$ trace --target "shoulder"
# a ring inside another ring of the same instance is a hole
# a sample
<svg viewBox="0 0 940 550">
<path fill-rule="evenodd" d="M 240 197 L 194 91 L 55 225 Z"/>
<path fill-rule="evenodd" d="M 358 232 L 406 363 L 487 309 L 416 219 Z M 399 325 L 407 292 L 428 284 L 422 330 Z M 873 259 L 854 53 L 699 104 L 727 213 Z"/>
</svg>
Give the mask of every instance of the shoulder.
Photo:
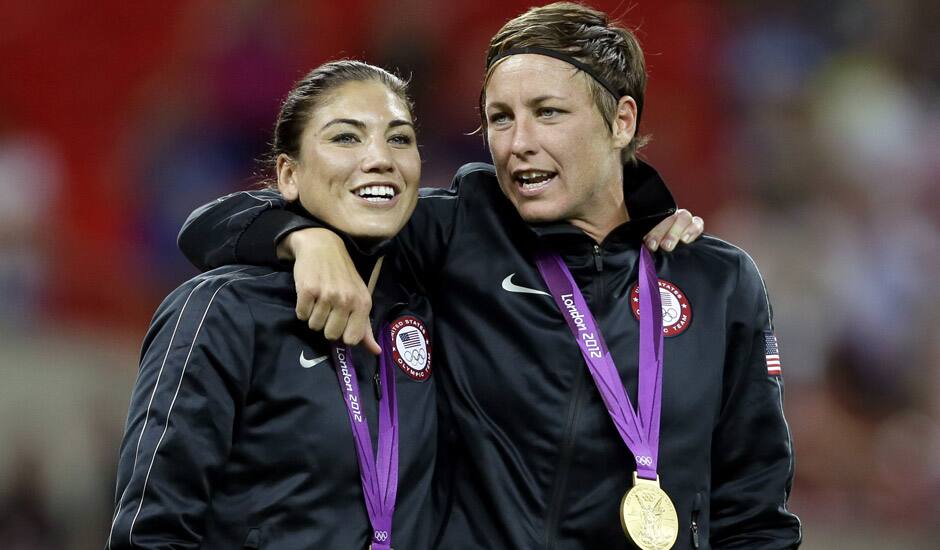
<svg viewBox="0 0 940 550">
<path fill-rule="evenodd" d="M 220 268 L 201 274 L 183 283 L 168 295 L 157 308 L 143 343 L 143 349 L 145 353 L 158 343 L 184 347 L 194 343 L 200 338 L 216 341 L 220 337 L 224 343 L 221 347 L 213 346 L 215 350 L 250 343 L 255 324 L 255 318 L 251 311 L 251 300 L 245 298 L 243 292 L 275 287 L 274 281 L 290 276 L 264 267 L 234 265 Z"/>
<path fill-rule="evenodd" d="M 762 279 L 757 263 L 749 253 L 740 247 L 728 241 L 709 234 L 703 234 L 698 240 L 690 245 L 697 253 L 717 261 L 727 263 L 736 270 L 751 277 Z"/>
<path fill-rule="evenodd" d="M 459 197 L 465 209 L 474 210 L 483 207 L 487 212 L 486 216 L 491 214 L 490 209 L 496 209 L 492 213 L 503 217 L 508 216 L 514 219 L 518 218 L 518 214 L 515 208 L 502 191 L 493 165 L 479 162 L 466 164 L 459 168 L 455 175 L 448 192 Z"/>
<path fill-rule="evenodd" d="M 710 234 L 703 233 L 697 240 L 687 245 L 681 245 L 675 249 L 679 251 L 683 248 L 688 249 L 688 253 L 699 260 L 722 263 L 737 269 L 741 265 L 750 264 L 754 266 L 754 262 L 746 251 L 733 243 Z"/>
<path fill-rule="evenodd" d="M 457 171 L 451 185 L 451 189 L 457 190 L 460 186 L 466 182 L 481 181 L 492 181 L 496 179 L 495 167 L 491 164 L 479 162 L 464 164 Z"/>
<path fill-rule="evenodd" d="M 757 295 L 769 306 L 769 299 L 765 281 L 755 260 L 747 251 L 730 242 L 712 235 L 704 234 L 688 247 L 697 255 L 716 269 L 722 270 L 726 275 L 737 277 L 737 291 Z"/>
<path fill-rule="evenodd" d="M 199 275 L 185 282 L 171 292 L 158 308 L 156 317 L 169 312 L 201 312 L 205 316 L 215 314 L 228 308 L 242 307 L 257 297 L 274 297 L 287 292 L 293 292 L 293 279 L 291 273 L 260 266 L 232 265 L 215 269 Z"/>
<path fill-rule="evenodd" d="M 449 188 L 421 188 L 416 215 L 412 220 L 426 216 L 429 212 L 431 217 L 441 217 L 452 221 L 465 215 L 477 216 L 482 211 L 486 212 L 498 205 L 503 208 L 497 208 L 499 214 L 514 213 L 514 209 L 507 211 L 505 206 L 511 206 L 499 186 L 493 165 L 478 162 L 464 165 L 458 169 Z"/>
<path fill-rule="evenodd" d="M 457 170 L 449 188 L 424 187 L 419 190 L 419 198 L 433 201 L 443 199 L 455 199 L 459 196 L 465 195 L 468 190 L 473 190 L 478 183 L 491 183 L 496 182 L 495 168 L 491 165 L 486 163 L 477 162 L 463 165 Z"/>
</svg>

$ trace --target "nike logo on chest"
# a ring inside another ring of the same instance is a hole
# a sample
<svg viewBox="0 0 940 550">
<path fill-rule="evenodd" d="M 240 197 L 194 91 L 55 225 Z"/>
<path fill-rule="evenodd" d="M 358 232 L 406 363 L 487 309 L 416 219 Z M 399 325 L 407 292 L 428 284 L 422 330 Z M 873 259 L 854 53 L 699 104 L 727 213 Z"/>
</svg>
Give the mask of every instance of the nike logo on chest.
<svg viewBox="0 0 940 550">
<path fill-rule="evenodd" d="M 299 361 L 301 367 L 307 369 L 311 368 L 321 363 L 330 357 L 326 355 L 316 357 L 309 359 L 305 358 L 303 349 L 300 354 Z"/>
<path fill-rule="evenodd" d="M 550 294 L 544 291 L 526 287 L 515 284 L 512 282 L 512 278 L 517 274 L 512 273 L 504 278 L 501 285 L 503 290 L 514 293 L 532 294 L 550 296 Z"/>
</svg>

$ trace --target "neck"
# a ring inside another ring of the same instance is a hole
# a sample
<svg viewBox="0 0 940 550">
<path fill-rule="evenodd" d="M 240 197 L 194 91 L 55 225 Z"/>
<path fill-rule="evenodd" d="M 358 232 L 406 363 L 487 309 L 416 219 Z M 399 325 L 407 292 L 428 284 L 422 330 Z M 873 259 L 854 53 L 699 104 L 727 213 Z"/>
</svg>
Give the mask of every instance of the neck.
<svg viewBox="0 0 940 550">
<path fill-rule="evenodd" d="M 606 191 L 597 195 L 595 199 L 584 214 L 571 217 L 567 221 L 584 232 L 599 244 L 617 227 L 628 221 L 629 217 L 624 198 L 622 180 L 615 185 L 608 187 Z"/>
<path fill-rule="evenodd" d="M 584 232 L 599 244 L 617 227 L 628 221 L 629 217 L 624 206 L 617 216 L 613 216 L 602 219 L 573 219 L 567 221 Z"/>
<path fill-rule="evenodd" d="M 367 237 L 349 236 L 349 239 L 353 241 L 359 250 L 367 254 L 378 247 L 384 242 L 388 240 L 388 238 L 376 237 Z"/>
</svg>

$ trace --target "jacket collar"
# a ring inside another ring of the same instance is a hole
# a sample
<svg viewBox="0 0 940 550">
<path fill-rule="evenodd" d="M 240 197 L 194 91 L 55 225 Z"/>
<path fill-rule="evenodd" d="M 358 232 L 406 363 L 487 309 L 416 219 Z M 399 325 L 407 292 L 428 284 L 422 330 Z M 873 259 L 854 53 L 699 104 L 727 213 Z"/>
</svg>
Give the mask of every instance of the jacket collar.
<svg viewBox="0 0 940 550">
<path fill-rule="evenodd" d="M 379 241 L 367 241 L 357 240 L 324 221 L 314 216 L 301 206 L 299 201 L 295 201 L 289 204 L 288 209 L 313 221 L 317 226 L 329 229 L 342 239 L 353 262 L 364 281 L 368 281 L 374 265 L 378 258 L 388 253 L 391 247 L 392 239 L 386 239 Z"/>
<path fill-rule="evenodd" d="M 636 246 L 655 225 L 676 211 L 676 203 L 665 183 L 656 170 L 650 165 L 638 159 L 635 163 L 628 163 L 624 166 L 623 175 L 624 197 L 630 219 L 613 230 L 605 239 L 603 245 L 615 247 Z M 591 240 L 584 232 L 566 221 L 559 221 L 541 224 L 528 224 L 529 228 L 542 240 L 552 242 L 554 246 L 566 242 L 583 243 Z"/>
</svg>

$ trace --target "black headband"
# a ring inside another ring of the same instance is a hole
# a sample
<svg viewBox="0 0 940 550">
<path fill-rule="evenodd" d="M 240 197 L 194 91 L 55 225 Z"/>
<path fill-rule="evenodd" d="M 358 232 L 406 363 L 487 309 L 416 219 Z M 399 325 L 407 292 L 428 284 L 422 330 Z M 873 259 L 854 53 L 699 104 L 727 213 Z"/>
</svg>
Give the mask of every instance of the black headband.
<svg viewBox="0 0 940 550">
<path fill-rule="evenodd" d="M 615 100 L 619 100 L 623 94 L 618 92 L 616 88 L 598 74 L 594 69 L 565 53 L 550 49 L 539 47 L 520 47 L 505 50 L 493 58 L 487 66 L 488 69 L 501 59 L 511 55 L 522 54 L 533 54 L 551 57 L 565 62 L 588 74 L 614 96 Z"/>
</svg>

